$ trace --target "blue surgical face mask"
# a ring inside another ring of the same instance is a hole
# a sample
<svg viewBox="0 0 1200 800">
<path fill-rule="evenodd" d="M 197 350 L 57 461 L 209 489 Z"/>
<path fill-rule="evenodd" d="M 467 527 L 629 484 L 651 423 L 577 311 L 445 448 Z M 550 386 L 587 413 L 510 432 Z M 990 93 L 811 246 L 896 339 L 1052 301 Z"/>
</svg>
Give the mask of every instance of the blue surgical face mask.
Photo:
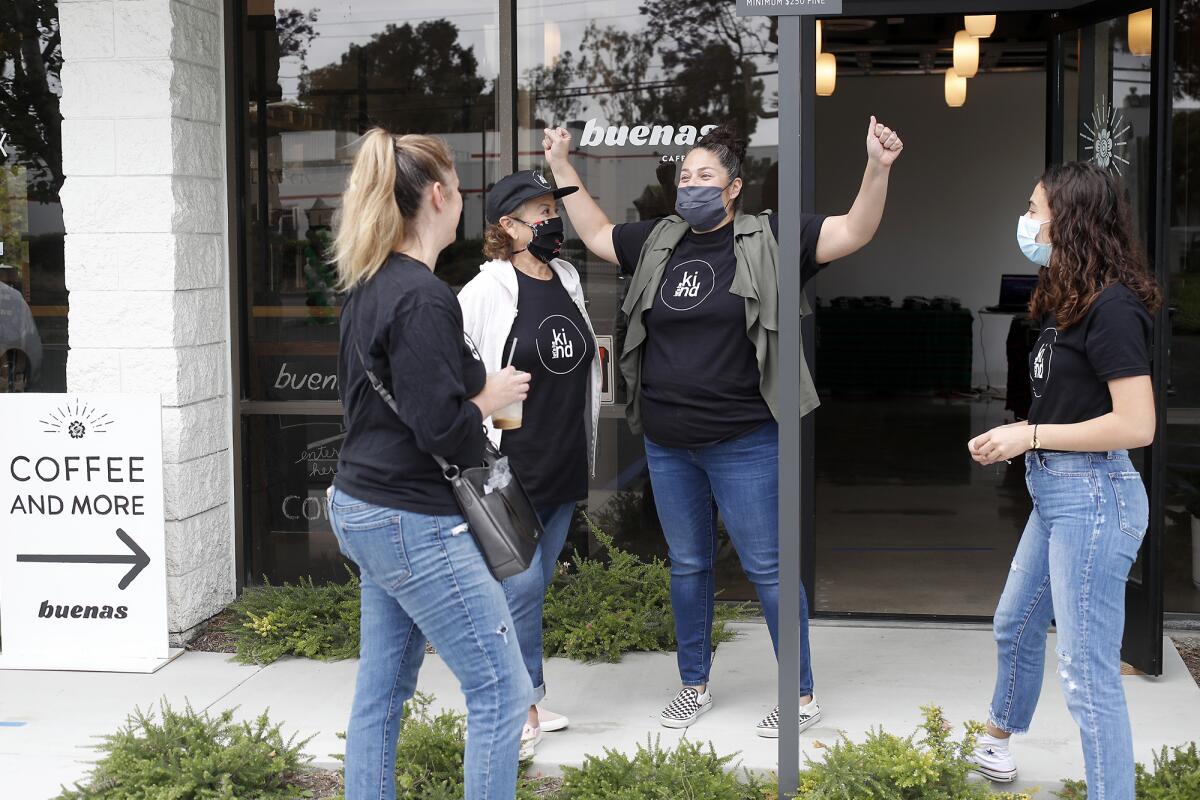
<svg viewBox="0 0 1200 800">
<path fill-rule="evenodd" d="M 722 195 L 726 187 L 708 186 L 686 186 L 678 188 L 675 210 L 695 231 L 709 231 L 714 229 L 724 221 L 727 213 L 726 206 Z"/>
<path fill-rule="evenodd" d="M 1032 219 L 1025 214 L 1019 218 L 1017 230 L 1017 240 L 1022 252 L 1030 261 L 1043 267 L 1048 266 L 1052 251 L 1052 244 L 1036 242 L 1036 239 L 1040 232 L 1042 227 L 1050 222 L 1050 219 L 1043 222 Z"/>
</svg>

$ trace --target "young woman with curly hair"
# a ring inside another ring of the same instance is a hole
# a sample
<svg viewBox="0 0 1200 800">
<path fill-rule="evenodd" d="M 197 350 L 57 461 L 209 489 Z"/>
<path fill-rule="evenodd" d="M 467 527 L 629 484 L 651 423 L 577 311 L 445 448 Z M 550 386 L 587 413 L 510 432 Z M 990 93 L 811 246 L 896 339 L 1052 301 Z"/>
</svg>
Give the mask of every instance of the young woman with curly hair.
<svg viewBox="0 0 1200 800">
<path fill-rule="evenodd" d="M 1160 306 L 1160 294 L 1134 229 L 1129 204 L 1119 180 L 1092 164 L 1070 163 L 1048 169 L 1032 194 L 1028 212 L 1018 220 L 1018 243 L 1027 257 L 1044 268 L 1029 311 L 1042 328 L 1029 360 L 1033 400 L 1029 420 L 989 431 L 969 441 L 970 455 L 983 466 L 1025 455 L 1033 511 L 1018 546 L 993 622 L 998 649 L 998 671 L 987 731 L 974 755 L 976 770 L 995 781 L 1013 781 L 1018 771 L 1009 749 L 1010 735 L 1028 731 L 1042 685 L 1047 633 L 1053 619 L 1057 629 L 1058 674 L 1069 709 L 1080 728 L 1090 800 L 1134 800 L 1134 756 L 1120 668 L 1126 582 L 1148 525 L 1148 497 L 1127 450 L 1150 445 L 1157 429 L 1151 376 L 1152 315 Z"/>
</svg>

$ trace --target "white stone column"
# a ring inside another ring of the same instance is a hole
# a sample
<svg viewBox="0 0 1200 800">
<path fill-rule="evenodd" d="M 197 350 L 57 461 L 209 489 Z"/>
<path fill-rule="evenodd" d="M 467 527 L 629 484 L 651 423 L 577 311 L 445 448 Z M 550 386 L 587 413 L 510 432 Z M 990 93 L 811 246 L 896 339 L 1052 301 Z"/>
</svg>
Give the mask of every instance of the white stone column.
<svg viewBox="0 0 1200 800">
<path fill-rule="evenodd" d="M 235 590 L 229 368 L 229 335 L 226 239 L 222 13 L 220 0 L 59 0 L 64 65 L 62 71 L 63 156 L 66 179 L 61 195 L 66 231 L 66 284 L 70 292 L 68 390 L 162 393 L 168 588 L 171 639 L 177 642 L 233 598 Z"/>
</svg>

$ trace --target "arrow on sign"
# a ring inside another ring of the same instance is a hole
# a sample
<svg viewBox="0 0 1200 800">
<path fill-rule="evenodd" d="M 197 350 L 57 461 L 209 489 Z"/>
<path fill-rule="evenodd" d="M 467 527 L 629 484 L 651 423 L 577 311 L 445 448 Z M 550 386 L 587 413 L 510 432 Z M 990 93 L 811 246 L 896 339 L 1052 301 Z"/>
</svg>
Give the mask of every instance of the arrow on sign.
<svg viewBox="0 0 1200 800">
<path fill-rule="evenodd" d="M 111 564 L 132 564 L 131 568 L 118 583 L 118 589 L 125 590 L 131 583 L 150 562 L 148 555 L 126 532 L 118 527 L 116 534 L 132 553 L 128 555 L 46 555 L 18 554 L 16 558 L 17 562 L 34 563 Z"/>
</svg>

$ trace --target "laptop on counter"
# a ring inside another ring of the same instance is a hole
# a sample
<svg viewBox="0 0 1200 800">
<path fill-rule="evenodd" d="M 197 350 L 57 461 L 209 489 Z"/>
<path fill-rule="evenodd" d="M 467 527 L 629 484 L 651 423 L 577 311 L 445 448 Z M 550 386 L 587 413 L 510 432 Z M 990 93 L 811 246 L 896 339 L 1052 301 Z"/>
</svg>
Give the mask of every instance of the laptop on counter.
<svg viewBox="0 0 1200 800">
<path fill-rule="evenodd" d="M 1023 274 L 1003 274 L 1001 280 L 999 303 L 995 305 L 987 307 L 985 311 L 993 313 L 1023 313 L 1027 311 L 1029 302 L 1040 277 L 1036 274 L 1031 275 Z"/>
</svg>

